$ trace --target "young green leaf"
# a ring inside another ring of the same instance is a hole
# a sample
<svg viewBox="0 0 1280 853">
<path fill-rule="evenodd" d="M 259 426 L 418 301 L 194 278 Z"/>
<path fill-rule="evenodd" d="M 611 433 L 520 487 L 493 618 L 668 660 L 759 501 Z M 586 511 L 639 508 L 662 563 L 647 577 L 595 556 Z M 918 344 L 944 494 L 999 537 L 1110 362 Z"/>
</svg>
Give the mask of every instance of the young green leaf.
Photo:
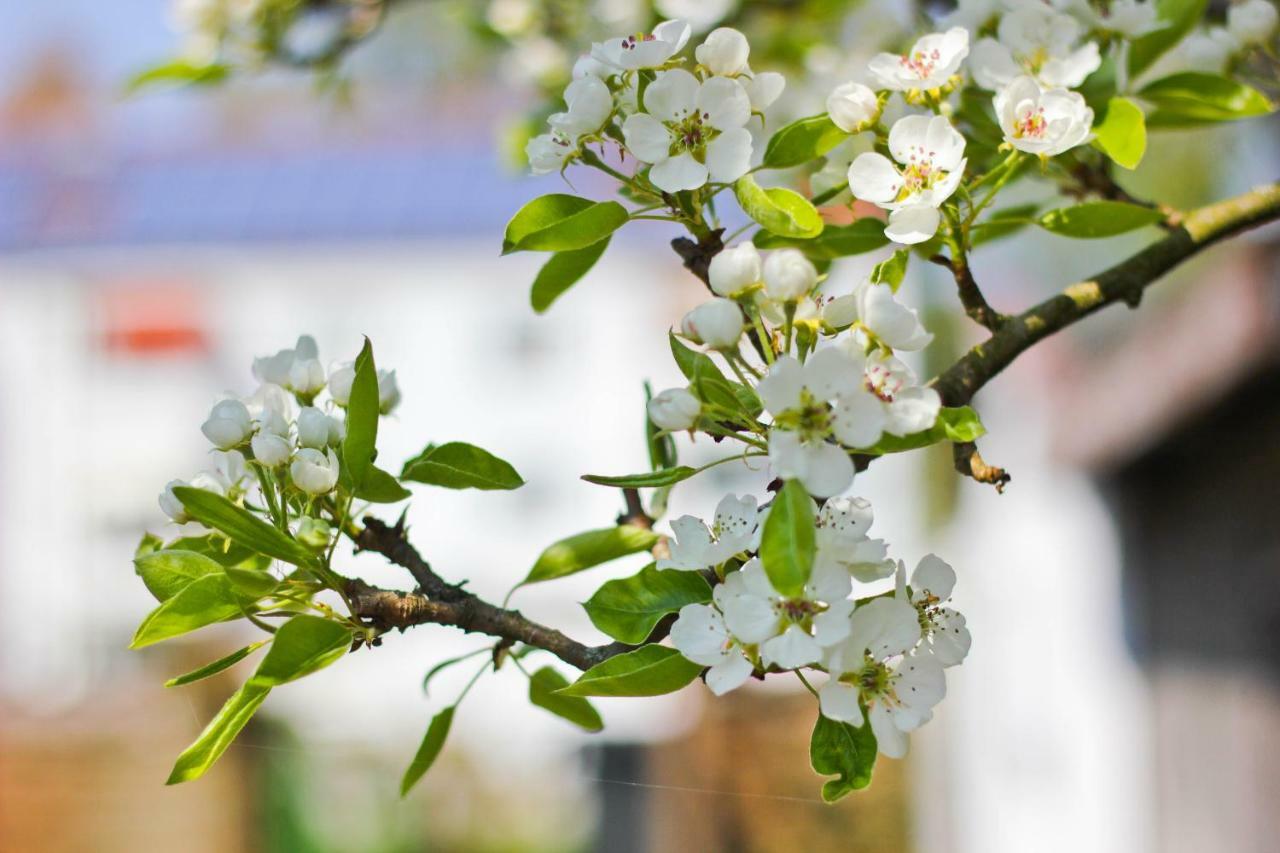
<svg viewBox="0 0 1280 853">
<path fill-rule="evenodd" d="M 268 595 L 275 591 L 279 585 L 278 579 L 267 571 L 259 569 L 230 566 L 223 569 L 235 592 L 240 595 L 255 601 Z"/>
<path fill-rule="evenodd" d="M 658 536 L 651 530 L 634 525 L 625 524 L 581 533 L 556 542 L 543 551 L 522 584 L 527 584 L 560 578 L 630 554 L 648 550 L 657 542 Z"/>
<path fill-rule="evenodd" d="M 1112 97 L 1109 102 L 1105 114 L 1094 128 L 1094 144 L 1103 151 L 1115 162 L 1124 168 L 1132 170 L 1139 164 L 1145 152 L 1146 140 L 1145 117 L 1140 107 L 1131 100 L 1121 97 Z"/>
<path fill-rule="evenodd" d="M 638 645 L 644 642 L 662 618 L 688 604 L 710 602 L 712 595 L 711 588 L 698 571 L 660 570 L 651 564 L 632 577 L 608 581 L 599 588 L 583 606 L 592 622 L 599 630 L 624 643 Z"/>
<path fill-rule="evenodd" d="M 877 753 L 877 742 L 868 722 L 859 727 L 832 720 L 820 714 L 811 737 L 810 758 L 813 769 L 820 775 L 836 775 L 840 778 L 824 782 L 821 795 L 825 802 L 832 803 L 855 790 L 865 788 L 870 783 Z"/>
<path fill-rule="evenodd" d="M 560 694 L 556 692 L 568 686 L 570 681 L 552 667 L 548 666 L 538 670 L 530 676 L 529 691 L 529 701 L 533 704 L 561 717 L 589 732 L 597 732 L 604 728 L 603 721 L 598 712 L 586 699 Z"/>
<path fill-rule="evenodd" d="M 678 367 L 687 379 L 692 380 L 697 374 L 708 375 L 718 375 L 721 379 L 725 378 L 712 359 L 706 354 L 693 349 L 682 343 L 673 333 L 669 333 L 669 344 L 674 359 Z"/>
<path fill-rule="evenodd" d="M 393 475 L 375 466 L 371 465 L 367 471 L 363 482 L 355 491 L 355 495 L 358 499 L 376 503 L 396 503 L 412 496 L 411 492 L 399 483 Z"/>
<path fill-rule="evenodd" d="M 400 791 L 402 797 L 406 795 L 434 763 L 442 749 L 450 729 L 456 706 L 450 706 L 441 711 L 433 718 L 423 739 L 412 761 L 406 770 L 402 779 Z"/>
<path fill-rule="evenodd" d="M 785 597 L 801 597 L 812 572 L 816 549 L 815 512 L 813 501 L 800 481 L 792 479 L 785 482 L 782 489 L 776 495 L 763 529 L 759 554 L 764 569 L 775 589 Z"/>
<path fill-rule="evenodd" d="M 182 60 L 176 60 L 145 69 L 131 76 L 125 86 L 125 94 L 132 95 L 142 89 L 163 83 L 180 86 L 211 85 L 221 82 L 229 76 L 231 67 L 220 63 L 198 64 Z"/>
<path fill-rule="evenodd" d="M 1155 0 L 1159 21 L 1165 25 L 1131 42 L 1128 56 L 1129 79 L 1135 78 L 1149 67 L 1163 54 L 1178 43 L 1204 18 L 1208 5 L 1208 0 Z"/>
<path fill-rule="evenodd" d="M 605 238 L 580 249 L 556 252 L 541 268 L 533 283 L 530 296 L 531 306 L 536 313 L 542 314 L 564 293 L 581 279 L 597 262 L 609 245 L 610 237 Z"/>
<path fill-rule="evenodd" d="M 140 624 L 130 645 L 132 649 L 140 648 L 187 633 L 202 627 L 236 617 L 242 614 L 241 606 L 229 580 L 219 567 L 218 573 L 206 575 L 195 580 L 183 587 L 153 610 Z"/>
<path fill-rule="evenodd" d="M 888 283 L 895 294 L 905 278 L 911 251 L 905 249 L 898 250 L 887 259 L 879 263 L 873 268 L 870 279 L 874 283 Z"/>
<path fill-rule="evenodd" d="M 203 775 L 219 758 L 247 723 L 269 693 L 270 687 L 251 682 L 243 686 L 232 695 L 196 740 L 178 758 L 166 784 L 171 785 L 193 780 Z"/>
<path fill-rule="evenodd" d="M 901 437 L 888 434 L 883 434 L 880 440 L 870 448 L 861 449 L 861 452 L 877 455 L 900 452 L 922 448 L 944 441 L 959 442 L 971 442 L 984 435 L 986 431 L 976 411 L 970 407 L 948 407 L 940 410 L 938 418 L 933 427 L 927 430 Z"/>
<path fill-rule="evenodd" d="M 462 442 L 450 442 L 443 445 L 428 447 L 422 454 L 407 462 L 402 473 L 402 479 L 455 489 L 508 490 L 519 488 L 525 482 L 509 463 L 478 447 Z"/>
<path fill-rule="evenodd" d="M 690 662 L 674 649 L 658 645 L 645 645 L 633 651 L 614 656 L 589 669 L 574 683 L 558 691 L 560 696 L 653 696 L 673 692 L 692 682 L 703 669 L 700 665 Z"/>
<path fill-rule="evenodd" d="M 234 542 L 259 553 L 300 566 L 312 566 L 315 562 L 314 555 L 290 536 L 218 494 L 193 487 L 174 487 L 174 494 L 193 518 L 225 534 Z"/>
<path fill-rule="evenodd" d="M 669 486 L 684 480 L 694 475 L 697 471 L 693 468 L 686 466 L 662 469 L 653 472 L 618 476 L 592 475 L 583 475 L 581 479 L 594 484 L 619 488 L 639 488 Z"/>
<path fill-rule="evenodd" d="M 778 169 L 802 165 L 822 156 L 848 138 L 850 134 L 837 127 L 826 113 L 800 119 L 779 129 L 772 136 L 767 144 L 763 158 L 763 167 Z"/>
<path fill-rule="evenodd" d="M 885 222 L 874 217 L 863 217 L 848 225 L 827 225 L 817 237 L 807 240 L 779 236 L 765 230 L 758 231 L 753 238 L 753 242 L 759 249 L 798 248 L 812 260 L 831 260 L 869 252 L 887 245 L 890 241 L 884 234 Z"/>
<path fill-rule="evenodd" d="M 158 601 L 164 602 L 194 581 L 207 575 L 222 574 L 223 566 L 207 556 L 187 550 L 163 550 L 152 552 L 136 558 L 134 562 L 136 572 L 147 588 Z"/>
<path fill-rule="evenodd" d="M 532 200 L 522 207 L 508 223 L 503 244 L 503 254 L 524 250 L 547 251 L 571 251 L 586 248 L 598 243 L 628 221 L 629 215 L 626 209 L 617 202 L 594 202 L 588 199 L 566 194 L 548 194 Z"/>
<path fill-rule="evenodd" d="M 270 649 L 260 664 L 251 681 L 260 685 L 277 686 L 306 676 L 335 662 L 349 651 L 352 640 L 351 629 L 332 620 L 308 614 L 299 614 L 291 618 L 280 627 L 274 636 Z"/>
<path fill-rule="evenodd" d="M 1161 222 L 1165 216 L 1156 209 L 1115 201 L 1097 201 L 1048 211 L 1040 216 L 1037 222 L 1044 229 L 1063 236 L 1080 239 L 1093 239 L 1114 236 Z"/>
<path fill-rule="evenodd" d="M 1240 119 L 1268 114 L 1275 106 L 1259 91 L 1247 85 L 1219 75 L 1196 72 L 1183 72 L 1153 81 L 1138 92 L 1138 96 L 1154 105 L 1155 111 L 1146 119 L 1149 127 L 1185 127 Z"/>
<path fill-rule="evenodd" d="M 164 687 L 171 687 L 180 686 L 202 680 L 226 670 L 247 657 L 255 651 L 271 641 L 264 640 L 247 645 L 224 657 L 182 675 L 172 678 L 165 682 Z"/>
<path fill-rule="evenodd" d="M 734 184 L 735 195 L 744 212 L 760 225 L 777 235 L 806 239 L 816 237 L 822 233 L 824 224 L 816 209 L 808 200 L 794 191 L 784 188 L 762 189 L 749 173 Z"/>
<path fill-rule="evenodd" d="M 346 433 L 342 443 L 342 468 L 343 484 L 354 493 L 363 486 L 376 456 L 376 442 L 380 412 L 380 398 L 376 365 L 371 342 L 366 337 L 362 349 L 355 362 L 355 376 L 352 383 L 346 413 Z"/>
<path fill-rule="evenodd" d="M 1030 203 L 993 210 L 988 217 L 973 227 L 970 233 L 972 246 L 976 246 L 996 240 L 1015 233 L 1033 222 L 1039 208 L 1038 203 Z"/>
</svg>

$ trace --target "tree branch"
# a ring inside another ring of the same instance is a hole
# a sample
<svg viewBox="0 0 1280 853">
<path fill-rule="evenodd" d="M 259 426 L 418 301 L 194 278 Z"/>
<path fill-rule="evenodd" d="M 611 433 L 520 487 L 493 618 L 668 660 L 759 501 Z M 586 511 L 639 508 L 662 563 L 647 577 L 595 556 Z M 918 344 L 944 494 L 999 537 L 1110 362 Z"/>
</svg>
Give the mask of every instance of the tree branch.
<svg viewBox="0 0 1280 853">
<path fill-rule="evenodd" d="M 1280 220 L 1280 182 L 1264 185 L 1242 195 L 1189 212 L 1167 236 L 1088 281 L 1073 284 L 1059 294 L 1008 320 L 994 334 L 971 350 L 932 382 L 946 406 L 966 405 L 981 388 L 1035 343 L 1113 303 L 1121 300 L 1136 308 L 1145 289 L 1174 267 L 1218 241 L 1270 221 Z"/>
<path fill-rule="evenodd" d="M 956 283 L 958 295 L 966 314 L 972 319 L 993 333 L 998 331 L 1009 318 L 992 308 L 974 278 L 966 256 L 961 250 L 952 259 L 940 254 L 930 257 L 930 261 L 951 271 Z"/>
</svg>

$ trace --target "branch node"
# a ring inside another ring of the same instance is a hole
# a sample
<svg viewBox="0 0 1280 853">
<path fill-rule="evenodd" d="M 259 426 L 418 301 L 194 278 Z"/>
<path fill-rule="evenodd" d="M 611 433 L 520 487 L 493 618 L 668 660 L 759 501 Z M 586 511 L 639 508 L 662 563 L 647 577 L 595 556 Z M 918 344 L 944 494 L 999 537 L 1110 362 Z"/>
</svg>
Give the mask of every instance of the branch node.
<svg viewBox="0 0 1280 853">
<path fill-rule="evenodd" d="M 963 475 L 970 477 L 976 481 L 994 486 L 997 492 L 1003 494 L 1004 488 L 1012 479 L 1011 475 L 1002 468 L 990 465 L 984 461 L 974 442 L 963 442 L 954 444 L 954 459 L 956 470 Z"/>
</svg>

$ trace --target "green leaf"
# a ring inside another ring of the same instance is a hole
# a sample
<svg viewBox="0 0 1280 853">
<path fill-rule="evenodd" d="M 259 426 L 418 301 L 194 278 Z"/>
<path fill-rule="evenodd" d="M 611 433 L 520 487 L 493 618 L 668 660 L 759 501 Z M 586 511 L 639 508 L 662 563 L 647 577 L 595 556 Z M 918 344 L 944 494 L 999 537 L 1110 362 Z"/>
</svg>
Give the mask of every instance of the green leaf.
<svg viewBox="0 0 1280 853">
<path fill-rule="evenodd" d="M 697 678 L 703 667 L 686 659 L 674 649 L 658 645 L 645 645 L 633 651 L 614 656 L 590 668 L 574 683 L 560 690 L 558 696 L 650 696 L 666 694 L 682 688 Z"/>
<path fill-rule="evenodd" d="M 342 467 L 343 483 L 354 493 L 364 485 L 376 455 L 376 442 L 380 412 L 380 398 L 376 365 L 371 343 L 367 336 L 355 363 L 355 376 L 351 387 L 346 414 L 346 433 L 342 443 Z"/>
<path fill-rule="evenodd" d="M 975 246 L 990 242 L 1015 233 L 1033 222 L 1039 208 L 1038 203 L 1029 203 L 995 210 L 983 221 L 975 225 L 970 232 L 971 243 Z"/>
<path fill-rule="evenodd" d="M 735 194 L 742 209 L 756 222 L 773 233 L 783 236 L 806 239 L 815 237 L 822 233 L 824 224 L 816 209 L 808 200 L 794 191 L 784 188 L 763 189 L 757 184 L 752 176 L 748 174 L 739 179 L 734 186 Z"/>
<path fill-rule="evenodd" d="M 315 562 L 314 554 L 290 536 L 218 494 L 193 487 L 174 487 L 174 494 L 193 518 L 223 533 L 233 541 L 256 552 L 300 566 L 312 566 Z"/>
<path fill-rule="evenodd" d="M 657 542 L 658 536 L 654 531 L 634 525 L 625 524 L 581 533 L 556 542 L 543 551 L 522 584 L 527 584 L 560 578 L 630 554 L 648 550 Z"/>
<path fill-rule="evenodd" d="M 332 620 L 308 614 L 299 614 L 291 618 L 279 628 L 273 638 L 270 649 L 250 681 L 259 685 L 276 686 L 304 677 L 335 662 L 347 653 L 351 646 L 352 634 L 350 629 Z"/>
<path fill-rule="evenodd" d="M 1164 217 L 1158 210 L 1117 201 L 1097 201 L 1048 211 L 1040 216 L 1037 222 L 1042 228 L 1059 235 L 1081 239 L 1092 239 L 1109 237 L 1161 222 Z"/>
<path fill-rule="evenodd" d="M 1129 76 L 1132 80 L 1149 67 L 1163 54 L 1183 39 L 1204 17 L 1209 0 L 1155 0 L 1159 20 L 1167 25 L 1133 41 L 1129 50 Z"/>
<path fill-rule="evenodd" d="M 652 472 L 617 476 L 593 475 L 582 475 L 581 479 L 594 484 L 619 488 L 640 488 L 669 486 L 689 478 L 697 473 L 697 469 L 686 466 L 680 466 L 673 468 L 660 469 Z"/>
<path fill-rule="evenodd" d="M 877 264 L 873 269 L 870 277 L 871 283 L 888 283 L 895 294 L 904 280 L 910 257 L 910 251 L 906 249 L 896 250 L 891 257 Z"/>
<path fill-rule="evenodd" d="M 872 447 L 861 449 L 861 452 L 878 455 L 917 449 L 945 441 L 962 443 L 973 441 L 985 434 L 985 430 L 976 411 L 969 406 L 944 408 L 940 410 L 938 419 L 930 429 L 902 437 L 886 434 Z"/>
<path fill-rule="evenodd" d="M 174 540 L 164 547 L 169 550 L 184 550 L 194 552 L 207 557 L 224 566 L 234 566 L 253 561 L 258 555 L 251 549 L 235 544 L 220 534 L 211 534 L 200 537 L 182 537 Z"/>
<path fill-rule="evenodd" d="M 570 681 L 552 667 L 548 666 L 540 669 L 530 676 L 529 691 L 529 701 L 533 704 L 561 717 L 589 732 L 596 732 L 603 729 L 603 721 L 598 712 L 586 699 L 560 694 L 556 692 L 568 686 Z"/>
<path fill-rule="evenodd" d="M 598 629 L 617 640 L 633 645 L 639 645 L 647 639 L 662 618 L 688 604 L 709 602 L 712 597 L 711 588 L 698 571 L 660 570 L 651 564 L 632 577 L 608 581 L 599 588 L 583 606 L 592 622 Z"/>
<path fill-rule="evenodd" d="M 267 644 L 270 640 L 264 640 L 247 645 L 226 656 L 185 674 L 172 678 L 165 682 L 164 687 L 171 687 L 180 686 L 207 678 L 226 670 L 247 657 L 259 648 Z"/>
<path fill-rule="evenodd" d="M 251 682 L 244 685 L 232 695 L 195 741 L 178 758 L 166 784 L 172 785 L 196 779 L 203 775 L 219 758 L 247 723 L 269 693 L 269 687 Z"/>
<path fill-rule="evenodd" d="M 402 479 L 455 489 L 508 490 L 519 488 L 525 482 L 509 463 L 478 447 L 462 442 L 450 442 L 445 444 L 428 448 L 420 455 L 407 463 L 402 473 Z"/>
<path fill-rule="evenodd" d="M 371 465 L 366 473 L 364 481 L 355 491 L 355 496 L 359 499 L 375 503 L 394 503 L 407 499 L 412 496 L 411 492 L 399 483 L 393 475 L 375 466 Z"/>
<path fill-rule="evenodd" d="M 1105 113 L 1093 130 L 1095 135 L 1094 144 L 1107 154 L 1112 160 L 1124 168 L 1132 170 L 1140 163 L 1146 148 L 1146 134 L 1144 114 L 1139 106 L 1127 98 L 1115 97 L 1110 99 Z"/>
<path fill-rule="evenodd" d="M 456 706 L 450 706 L 441 711 L 433 718 L 423 739 L 412 761 L 406 770 L 402 779 L 400 791 L 402 797 L 406 795 L 434 763 L 442 749 L 450 729 Z"/>
<path fill-rule="evenodd" d="M 130 645 L 134 650 L 187 633 L 205 626 L 242 615 L 241 606 L 228 579 L 219 567 L 218 573 L 203 576 L 186 585 L 164 601 L 144 619 L 138 628 Z"/>
<path fill-rule="evenodd" d="M 814 771 L 822 775 L 836 775 L 840 778 L 824 782 L 821 795 L 825 802 L 832 803 L 855 790 L 867 787 L 871 780 L 877 753 L 877 742 L 868 722 L 859 727 L 832 720 L 820 714 L 811 737 L 810 760 Z"/>
<path fill-rule="evenodd" d="M 848 225 L 826 225 L 820 235 L 810 240 L 781 237 L 768 231 L 758 231 L 753 238 L 753 243 L 760 249 L 799 248 L 812 260 L 831 260 L 869 252 L 887 245 L 890 241 L 884 234 L 885 222 L 874 217 L 863 217 Z"/>
<path fill-rule="evenodd" d="M 1196 72 L 1183 72 L 1156 80 L 1138 92 L 1138 96 L 1154 105 L 1155 111 L 1146 119 L 1149 127 L 1185 127 L 1240 119 L 1267 114 L 1275 107 L 1264 95 L 1254 88 L 1219 75 Z"/>
<path fill-rule="evenodd" d="M 541 268 L 532 285 L 530 299 L 533 310 L 537 313 L 543 313 L 564 293 L 581 279 L 596 263 L 607 248 L 611 238 L 607 237 L 580 249 L 556 252 Z"/>
<path fill-rule="evenodd" d="M 692 380 L 697 375 L 714 375 L 724 378 L 714 361 L 706 354 L 693 349 L 682 343 L 674 334 L 669 332 L 669 344 L 674 359 L 678 367 L 687 379 Z"/>
<path fill-rule="evenodd" d="M 562 252 L 583 249 L 598 243 L 628 221 L 629 215 L 625 208 L 617 202 L 597 202 L 567 194 L 548 194 L 532 200 L 522 207 L 509 222 L 506 228 L 502 254 L 523 250 Z"/>
<path fill-rule="evenodd" d="M 159 602 L 166 601 L 194 581 L 208 575 L 222 574 L 222 565 L 204 555 L 184 550 L 164 550 L 150 553 L 134 559 L 135 570 L 147 588 Z"/>
<path fill-rule="evenodd" d="M 764 569 L 775 589 L 785 597 L 801 597 L 812 572 L 816 549 L 815 512 L 813 501 L 799 480 L 792 479 L 786 481 L 774 500 L 763 529 L 759 554 Z"/>
<path fill-rule="evenodd" d="M 787 168 L 804 164 L 824 155 L 851 135 L 834 125 L 827 113 L 800 119 L 779 129 L 768 141 L 763 158 L 763 167 L 768 168 Z"/>
<path fill-rule="evenodd" d="M 279 585 L 278 579 L 265 570 L 230 566 L 224 568 L 225 573 L 233 588 L 236 592 L 255 601 L 268 595 L 275 591 Z"/>
<path fill-rule="evenodd" d="M 176 60 L 145 69 L 133 75 L 125 84 L 125 94 L 132 95 L 144 88 L 164 83 L 182 86 L 197 85 L 206 86 L 221 82 L 229 76 L 231 70 L 229 66 L 217 63 L 198 64 L 183 60 Z"/>
</svg>

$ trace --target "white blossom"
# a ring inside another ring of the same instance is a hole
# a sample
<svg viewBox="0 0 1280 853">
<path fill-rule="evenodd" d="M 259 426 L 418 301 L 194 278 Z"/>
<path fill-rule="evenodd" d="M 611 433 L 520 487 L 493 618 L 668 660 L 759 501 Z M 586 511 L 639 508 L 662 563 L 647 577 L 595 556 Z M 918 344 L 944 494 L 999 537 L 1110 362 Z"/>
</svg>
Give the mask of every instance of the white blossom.
<svg viewBox="0 0 1280 853">
<path fill-rule="evenodd" d="M 260 432 L 251 439 L 251 447 L 255 460 L 269 468 L 277 468 L 287 463 L 290 459 L 292 448 L 289 442 L 283 437 L 267 432 Z"/>
<path fill-rule="evenodd" d="M 379 412 L 384 415 L 390 414 L 399 404 L 401 400 L 401 393 L 398 386 L 395 369 L 391 370 L 378 370 L 377 379 L 379 398 Z"/>
<path fill-rule="evenodd" d="M 799 249 L 780 249 L 769 254 L 763 265 L 764 290 L 768 297 L 779 302 L 795 302 L 808 294 L 817 283 L 818 275 L 816 268 Z"/>
<path fill-rule="evenodd" d="M 166 516 L 176 523 L 182 524 L 191 520 L 184 506 L 174 493 L 174 488 L 190 485 L 181 479 L 173 479 L 166 484 L 158 499 L 159 506 Z"/>
<path fill-rule="evenodd" d="M 669 544 L 670 557 L 658 562 L 659 568 L 704 569 L 720 565 L 735 555 L 758 547 L 760 521 L 755 497 L 750 495 L 738 497 L 728 493 L 718 504 L 710 528 L 698 517 L 686 515 L 672 521 L 671 526 L 675 538 Z"/>
<path fill-rule="evenodd" d="M 910 604 L 915 608 L 925 650 L 946 667 L 958 665 L 967 655 L 971 646 L 971 636 L 964 616 L 954 609 L 944 606 L 950 598 L 956 582 L 956 576 L 953 568 L 932 553 L 920 560 L 911 576 L 909 595 L 905 578 L 905 568 L 900 561 L 897 566 L 895 598 Z"/>
<path fill-rule="evenodd" d="M 884 234 L 896 242 L 910 244 L 922 242 L 933 236 L 941 222 L 938 207 L 958 188 L 967 161 L 964 157 L 965 140 L 943 116 L 910 115 L 898 120 L 889 132 L 888 145 L 891 154 L 901 167 L 879 153 L 869 152 L 859 155 L 850 166 L 848 174 L 850 188 L 854 196 L 891 211 Z"/>
<path fill-rule="evenodd" d="M 1167 26 L 1166 22 L 1160 21 L 1154 0 L 1112 0 L 1105 12 L 1096 15 L 1097 23 L 1101 29 L 1116 33 L 1127 39 L 1135 39 Z"/>
<path fill-rule="evenodd" d="M 331 424 L 329 416 L 316 407 L 303 407 L 300 412 L 297 419 L 297 425 L 298 441 L 301 446 L 321 450 L 328 446 L 330 442 Z"/>
<path fill-rule="evenodd" d="M 712 605 L 690 604 L 683 607 L 671 629 L 670 635 L 674 646 L 683 656 L 695 663 L 709 667 L 705 677 L 707 685 L 717 695 L 722 695 L 745 683 L 755 668 L 739 641 L 730 634 L 721 613 Z"/>
<path fill-rule="evenodd" d="M 632 35 L 608 40 L 592 46 L 591 55 L 597 60 L 620 70 L 629 71 L 661 67 L 686 45 L 691 31 L 689 24 L 680 20 L 668 20 L 657 25 L 652 33 Z"/>
<path fill-rule="evenodd" d="M 732 247 L 725 248 L 714 256 L 709 264 L 708 273 L 710 287 L 717 295 L 725 297 L 735 297 L 758 284 L 762 278 L 762 264 L 759 252 L 751 242 L 744 242 Z"/>
<path fill-rule="evenodd" d="M 774 103 L 781 95 L 786 85 L 784 76 L 776 72 L 763 72 L 755 73 L 749 71 L 738 79 L 748 94 L 750 105 L 753 112 L 762 112 Z"/>
<path fill-rule="evenodd" d="M 1263 45 L 1270 42 L 1280 24 L 1280 14 L 1273 2 L 1266 0 L 1245 0 L 1245 2 L 1232 4 L 1227 11 L 1227 31 L 1240 45 Z"/>
<path fill-rule="evenodd" d="M 662 391 L 655 395 L 648 401 L 647 408 L 649 419 L 661 429 L 674 432 L 693 428 L 701 409 L 701 402 L 685 388 L 671 388 Z"/>
<path fill-rule="evenodd" d="M 202 432 L 214 446 L 221 450 L 229 450 L 245 442 L 254 430 L 250 414 L 245 404 L 238 400 L 228 399 L 217 403 L 201 427 Z"/>
<path fill-rule="evenodd" d="M 744 126 L 750 117 L 752 106 L 746 90 L 734 78 L 714 77 L 700 83 L 688 70 L 661 71 L 644 92 L 644 112 L 630 115 L 622 125 L 626 146 L 640 161 L 652 164 L 648 178 L 664 192 L 698 189 L 709 180 L 726 183 L 735 181 L 749 170 L 752 147 L 751 134 Z"/>
<path fill-rule="evenodd" d="M 874 353 L 864 359 L 860 385 L 856 391 L 843 396 L 835 412 L 834 428 L 848 447 L 865 447 L 873 445 L 884 432 L 900 437 L 927 430 L 933 426 L 941 408 L 941 400 L 935 389 L 919 385 L 915 374 L 906 364 L 891 356 Z M 861 352 L 850 338 L 841 344 L 849 359 L 857 359 Z"/>
<path fill-rule="evenodd" d="M 681 321 L 681 331 L 685 336 L 694 341 L 719 350 L 728 350 L 736 347 L 743 331 L 745 322 L 741 308 L 731 300 L 718 297 L 707 301 L 688 312 Z"/>
<path fill-rule="evenodd" d="M 297 452 L 290 466 L 290 475 L 295 486 L 310 495 L 323 495 L 333 490 L 337 483 L 339 472 L 338 460 L 331 449 L 323 453 L 313 448 L 303 448 Z"/>
<path fill-rule="evenodd" d="M 325 373 L 322 365 L 318 358 L 311 358 L 295 358 L 290 368 L 288 381 L 285 386 L 296 393 L 308 397 L 313 396 L 325 387 Z"/>
<path fill-rule="evenodd" d="M 534 137 L 526 144 L 525 153 L 532 173 L 536 175 L 552 173 L 561 171 L 568 157 L 577 150 L 575 145 L 559 133 L 546 133 Z"/>
<path fill-rule="evenodd" d="M 850 81 L 841 84 L 835 88 L 827 98 L 826 105 L 828 113 L 833 123 L 842 130 L 851 133 L 861 132 L 873 126 L 879 119 L 882 108 L 879 98 L 873 90 L 861 83 Z"/>
<path fill-rule="evenodd" d="M 735 76 L 748 69 L 749 45 L 745 36 L 737 30 L 729 27 L 721 27 L 710 32 L 704 42 L 695 49 L 695 57 L 698 63 L 708 70 L 712 75 Z"/>
<path fill-rule="evenodd" d="M 599 132 L 613 110 L 613 97 L 607 84 L 598 77 L 588 75 L 573 80 L 566 88 L 564 94 L 567 110 L 549 116 L 548 123 L 554 133 L 576 144 L 580 137 Z"/>
<path fill-rule="evenodd" d="M 345 362 L 331 367 L 328 386 L 330 396 L 334 403 L 344 407 L 348 404 L 352 386 L 355 378 L 355 370 L 353 362 Z"/>
<path fill-rule="evenodd" d="M 282 350 L 271 356 L 255 358 L 252 367 L 253 374 L 262 382 L 289 388 L 293 368 L 296 361 L 305 361 L 318 359 L 318 347 L 313 337 L 304 335 L 299 337 L 293 349 Z M 311 369 L 309 365 L 304 373 L 300 373 L 299 378 L 305 381 L 311 378 Z M 323 376 L 323 367 L 319 371 Z"/>
<path fill-rule="evenodd" d="M 813 575 L 824 588 L 837 594 L 833 597 L 844 598 L 852 591 L 851 578 L 867 584 L 888 577 L 894 572 L 894 563 L 887 558 L 887 547 L 883 540 L 868 538 L 867 533 L 873 521 L 872 505 L 864 498 L 850 498 L 833 498 L 826 501 L 816 515 L 816 553 Z"/>
<path fill-rule="evenodd" d="M 659 13 L 668 17 L 687 21 L 694 32 L 704 32 L 723 20 L 740 5 L 741 0 L 654 0 L 653 6 Z"/>
<path fill-rule="evenodd" d="M 1076 88 L 1101 65 L 1101 58 L 1097 44 L 1092 41 L 1076 47 L 1082 28 L 1074 18 L 1037 3 L 1019 6 L 1001 19 L 998 30 L 998 39 L 984 38 L 974 44 L 970 64 L 975 82 L 987 90 L 998 91 L 1023 74 L 1032 76 L 1045 88 Z"/>
<path fill-rule="evenodd" d="M 1006 142 L 1018 150 L 1044 156 L 1055 156 L 1086 142 L 1090 136 L 1094 113 L 1079 93 L 1062 88 L 1042 90 L 1036 80 L 1028 76 L 1021 76 L 997 93 L 994 99 L 995 112 Z"/>
<path fill-rule="evenodd" d="M 896 350 L 913 351 L 924 349 L 933 339 L 933 335 L 926 330 L 920 320 L 917 311 L 899 302 L 891 286 L 886 283 L 873 283 L 867 278 L 852 294 L 858 321 L 884 344 Z"/>
<path fill-rule="evenodd" d="M 869 73 L 885 88 L 896 91 L 923 90 L 942 88 L 956 72 L 969 52 L 969 33 L 962 27 L 954 27 L 944 32 L 928 34 L 920 38 L 905 55 L 882 53 L 872 58 L 868 66 Z"/>
<path fill-rule="evenodd" d="M 792 669 L 818 662 L 822 656 L 822 648 L 804 625 L 822 610 L 818 603 L 807 598 L 789 599 L 778 593 L 771 584 L 759 559 L 754 557 L 739 570 L 728 575 L 723 583 L 716 587 L 713 594 L 729 632 L 742 644 L 758 644 L 762 664 L 766 667 L 775 665 L 782 669 Z"/>
</svg>

